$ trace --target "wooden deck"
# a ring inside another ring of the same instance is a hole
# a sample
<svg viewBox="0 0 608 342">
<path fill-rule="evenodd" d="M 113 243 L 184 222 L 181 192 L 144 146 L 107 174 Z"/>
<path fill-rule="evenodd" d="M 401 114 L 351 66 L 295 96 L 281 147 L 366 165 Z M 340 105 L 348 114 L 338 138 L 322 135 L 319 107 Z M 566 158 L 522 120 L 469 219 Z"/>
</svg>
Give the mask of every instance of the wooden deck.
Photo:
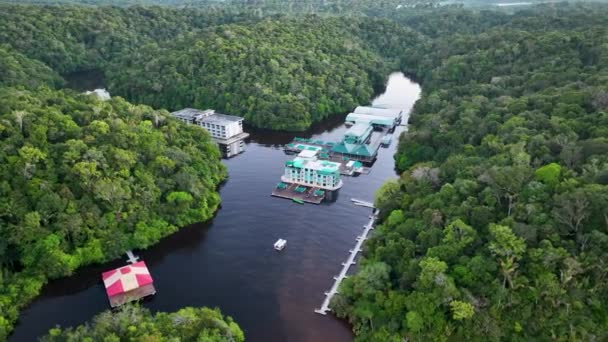
<svg viewBox="0 0 608 342">
<path fill-rule="evenodd" d="M 303 193 L 299 193 L 294 190 L 299 185 L 295 184 L 291 184 L 285 189 L 281 189 L 275 188 L 272 192 L 272 196 L 281 198 L 290 199 L 296 199 L 301 200 L 307 203 L 320 204 L 324 200 L 325 196 L 314 196 L 314 191 L 319 188 L 312 188 L 308 187 L 307 191 Z"/>
</svg>

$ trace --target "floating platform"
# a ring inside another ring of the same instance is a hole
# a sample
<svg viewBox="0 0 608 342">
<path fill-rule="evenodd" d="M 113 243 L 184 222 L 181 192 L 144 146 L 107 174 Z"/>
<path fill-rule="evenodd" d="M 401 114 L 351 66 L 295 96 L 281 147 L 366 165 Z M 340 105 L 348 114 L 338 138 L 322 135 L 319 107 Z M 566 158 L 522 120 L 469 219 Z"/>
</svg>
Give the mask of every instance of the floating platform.
<svg viewBox="0 0 608 342">
<path fill-rule="evenodd" d="M 363 233 L 357 237 L 355 247 L 349 251 L 349 255 L 346 262 L 342 263 L 342 268 L 338 276 L 334 276 L 334 282 L 329 291 L 324 293 L 325 297 L 320 308 L 314 310 L 314 312 L 325 316 L 331 310 L 330 306 L 332 298 L 339 293 L 338 290 L 342 280 L 348 277 L 347 274 L 351 266 L 356 264 L 355 260 L 358 253 L 362 251 L 361 246 L 368 237 L 370 231 L 374 229 L 374 225 L 377 219 L 380 210 L 374 208 L 374 212 L 369 221 L 364 227 Z M 373 208 L 373 204 L 361 200 L 351 199 L 354 204 Z"/>
<path fill-rule="evenodd" d="M 297 154 L 303 151 L 308 150 L 317 152 L 317 156 L 319 160 L 325 160 L 338 163 L 341 175 L 350 176 L 357 174 L 369 174 L 369 167 L 364 167 L 363 165 L 371 166 L 374 162 L 379 148 L 382 135 L 386 133 L 385 130 L 381 132 L 373 132 L 371 136 L 371 140 L 369 144 L 374 152 L 372 156 L 365 156 L 353 154 L 345 154 L 333 151 L 331 150 L 338 144 L 327 142 L 317 141 L 300 138 L 296 138 L 292 143 L 285 145 L 284 150 L 285 154 Z M 352 162 L 358 162 L 358 164 L 350 163 Z"/>
<path fill-rule="evenodd" d="M 304 202 L 314 204 L 319 204 L 325 199 L 326 193 L 320 196 L 319 188 L 315 187 L 306 187 L 306 190 L 303 192 L 297 192 L 295 188 L 302 187 L 301 185 L 293 184 L 286 184 L 287 186 L 283 188 L 276 187 L 273 191 L 271 195 L 276 197 L 294 200 L 298 200 Z"/>
</svg>

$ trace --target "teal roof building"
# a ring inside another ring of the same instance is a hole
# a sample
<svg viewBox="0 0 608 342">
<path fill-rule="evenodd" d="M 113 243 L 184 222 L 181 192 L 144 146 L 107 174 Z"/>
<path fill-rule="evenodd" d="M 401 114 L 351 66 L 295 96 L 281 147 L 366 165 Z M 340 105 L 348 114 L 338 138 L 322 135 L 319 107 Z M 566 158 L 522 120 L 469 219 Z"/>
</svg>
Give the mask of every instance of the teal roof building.
<svg viewBox="0 0 608 342">
<path fill-rule="evenodd" d="M 343 141 L 350 144 L 363 144 L 367 142 L 371 136 L 373 131 L 373 127 L 366 123 L 358 123 L 353 126 L 344 134 Z"/>
<path fill-rule="evenodd" d="M 372 138 L 373 128 L 371 124 L 367 123 L 356 123 L 345 133 L 342 141 L 334 146 L 331 150 L 332 152 L 342 154 L 346 159 L 344 160 L 352 159 L 366 161 L 372 161 L 376 157 L 379 146 L 376 142 L 371 142 Z"/>
<path fill-rule="evenodd" d="M 343 183 L 341 179 L 340 167 L 341 163 L 332 162 L 324 160 L 318 160 L 317 155 L 318 151 L 308 150 L 303 150 L 295 159 L 285 162 L 285 171 L 280 180 L 285 183 L 290 183 L 332 191 L 337 190 L 342 187 Z"/>
</svg>

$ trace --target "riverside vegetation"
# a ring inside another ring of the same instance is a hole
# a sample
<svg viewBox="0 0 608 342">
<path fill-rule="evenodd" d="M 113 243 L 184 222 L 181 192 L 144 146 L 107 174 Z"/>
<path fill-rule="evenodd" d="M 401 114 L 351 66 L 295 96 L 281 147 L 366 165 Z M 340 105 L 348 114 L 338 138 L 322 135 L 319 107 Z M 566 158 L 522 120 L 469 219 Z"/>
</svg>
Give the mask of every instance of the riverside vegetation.
<svg viewBox="0 0 608 342">
<path fill-rule="evenodd" d="M 59 328 L 53 328 L 40 341 L 47 342 L 80 341 L 123 341 L 127 340 L 142 341 L 166 341 L 170 340 L 193 341 L 244 342 L 244 333 L 230 317 L 223 317 L 219 310 L 213 310 L 206 308 L 185 308 L 173 313 L 157 313 L 153 315 L 146 309 L 136 306 L 126 305 L 117 312 L 113 313 L 109 311 L 104 312 L 94 317 L 91 324 L 84 325 L 63 330 Z"/>
<path fill-rule="evenodd" d="M 608 239 L 608 7 L 600 5 L 546 5 L 512 13 L 426 6 L 396 11 L 390 2 L 363 2 L 349 10 L 329 10 L 323 15 L 267 15 L 249 7 L 215 6 L 200 10 L 153 7 L 47 7 L 0 5 L 0 147 L 0 313 L 0 340 L 8 334 L 20 307 L 36 295 L 46 279 L 70 274 L 78 266 L 113 258 L 128 247 L 146 247 L 180 226 L 210 217 L 220 201 L 214 189 L 225 174 L 207 134 L 195 128 L 182 128 L 163 111 L 150 108 L 210 107 L 244 116 L 253 126 L 301 131 L 317 121 L 367 102 L 391 68 L 399 68 L 420 82 L 424 91 L 411 117 L 409 131 L 401 137 L 395 160 L 402 177 L 380 188 L 375 204 L 383 211 L 382 223 L 367 244 L 358 274 L 346 280 L 332 304 L 336 314 L 349 320 L 360 341 L 443 340 L 550 340 L 606 340 L 606 271 Z M 118 97 L 104 102 L 63 89 L 63 74 L 90 69 L 101 70 L 111 93 L 144 105 L 133 105 Z M 259 3 L 273 9 L 272 0 Z"/>
<path fill-rule="evenodd" d="M 119 98 L 104 102 L 94 97 L 46 89 L 31 90 L 0 88 L 0 258 L 0 341 L 6 336 L 17 316 L 18 308 L 33 298 L 48 278 L 67 276 L 80 266 L 115 258 L 128 249 L 147 247 L 183 226 L 210 219 L 221 201 L 215 190 L 226 174 L 217 149 L 206 132 L 195 127 L 184 127 L 165 112 L 131 104 Z"/>
<path fill-rule="evenodd" d="M 332 304 L 337 314 L 350 320 L 360 341 L 498 340 L 607 340 L 607 297 L 608 195 L 608 12 L 605 7 L 593 11 L 544 7 L 544 12 L 526 11 L 507 17 L 490 13 L 455 17 L 448 13 L 419 16 L 414 27 L 428 37 L 422 45 L 402 47 L 403 69 L 422 83 L 423 93 L 410 119 L 409 131 L 401 137 L 395 160 L 402 177 L 385 184 L 376 194 L 376 203 L 385 217 L 367 245 L 357 275 L 346 280 Z"/>
</svg>

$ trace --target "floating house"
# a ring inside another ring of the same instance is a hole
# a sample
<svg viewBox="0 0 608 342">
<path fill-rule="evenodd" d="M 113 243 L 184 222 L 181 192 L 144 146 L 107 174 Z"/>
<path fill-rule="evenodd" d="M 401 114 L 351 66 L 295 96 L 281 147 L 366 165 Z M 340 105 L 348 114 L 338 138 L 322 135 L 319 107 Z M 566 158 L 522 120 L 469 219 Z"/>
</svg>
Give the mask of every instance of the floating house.
<svg viewBox="0 0 608 342">
<path fill-rule="evenodd" d="M 280 180 L 284 183 L 290 183 L 324 190 L 335 191 L 342 187 L 342 183 L 340 172 L 340 163 L 323 160 L 318 160 L 317 155 L 318 151 L 308 150 L 304 150 L 298 154 L 298 156 L 292 160 L 285 163 L 285 171 Z"/>
<path fill-rule="evenodd" d="M 102 273 L 102 277 L 106 291 L 111 307 L 117 307 L 126 303 L 137 300 L 157 293 L 153 284 L 153 280 L 147 267 L 144 261 L 140 261 L 126 266 Z"/>
<path fill-rule="evenodd" d="M 373 130 L 371 126 L 367 124 L 363 123 L 357 123 L 348 130 L 346 132 L 343 138 L 343 142 L 351 144 L 364 144 L 368 142 L 371 136 Z"/>
<path fill-rule="evenodd" d="M 365 162 L 373 162 L 376 158 L 379 147 L 379 143 L 378 139 L 373 139 L 373 129 L 371 125 L 363 123 L 358 123 L 353 126 L 345 133 L 342 141 L 334 146 L 331 151 L 336 154 L 342 155 L 345 161 L 354 160 Z"/>
<path fill-rule="evenodd" d="M 187 124 L 194 124 L 206 129 L 218 145 L 224 157 L 229 158 L 245 151 L 245 144 L 244 139 L 250 135 L 243 131 L 243 118 L 236 116 L 217 113 L 213 110 L 209 109 L 205 110 L 200 110 L 191 108 L 187 108 L 171 113 L 172 116 Z"/>
<path fill-rule="evenodd" d="M 297 157 L 285 163 L 285 169 L 280 181 L 272 192 L 272 196 L 288 199 L 301 204 L 307 203 L 320 204 L 324 199 L 332 200 L 336 191 L 342 187 L 343 183 L 341 179 L 341 163 L 324 160 L 317 158 L 321 153 L 322 149 L 318 148 L 305 148 L 299 152 Z"/>
</svg>

